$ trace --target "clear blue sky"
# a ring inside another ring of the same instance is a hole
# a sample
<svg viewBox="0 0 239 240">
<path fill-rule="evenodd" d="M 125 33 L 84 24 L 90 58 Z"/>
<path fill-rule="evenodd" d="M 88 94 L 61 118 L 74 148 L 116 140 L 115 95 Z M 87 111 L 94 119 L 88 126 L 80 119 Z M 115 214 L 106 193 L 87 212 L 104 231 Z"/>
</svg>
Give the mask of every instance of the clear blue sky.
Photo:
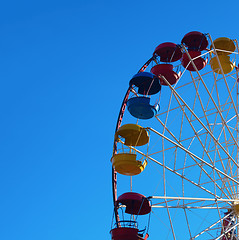
<svg viewBox="0 0 239 240">
<path fill-rule="evenodd" d="M 0 138 L 0 240 L 41 240 L 111 239 L 109 233 L 113 211 L 111 185 L 111 159 L 114 131 L 119 109 L 130 79 L 151 55 L 157 45 L 166 41 L 179 43 L 184 34 L 195 30 L 211 34 L 214 38 L 225 36 L 238 39 L 238 3 L 226 6 L 224 1 L 200 1 L 195 2 L 189 1 L 112 1 L 52 1 L 9 1 L 0 4 L 0 113 L 1 117 Z"/>
</svg>

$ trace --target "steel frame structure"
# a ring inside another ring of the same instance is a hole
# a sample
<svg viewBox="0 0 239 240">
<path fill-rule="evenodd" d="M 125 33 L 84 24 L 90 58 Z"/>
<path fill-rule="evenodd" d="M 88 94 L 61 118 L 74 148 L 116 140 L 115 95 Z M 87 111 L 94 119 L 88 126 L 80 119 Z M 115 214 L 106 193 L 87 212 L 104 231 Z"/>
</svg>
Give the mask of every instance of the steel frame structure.
<svg viewBox="0 0 239 240">
<path fill-rule="evenodd" d="M 188 72 L 185 68 L 177 84 L 171 86 L 165 77 L 161 76 L 167 84 L 166 89 L 160 96 L 160 102 L 164 109 L 158 113 L 152 121 L 144 122 L 152 140 L 147 151 L 143 151 L 137 148 L 128 147 L 134 152 L 146 159 L 151 164 L 159 167 L 160 176 L 161 195 L 149 196 L 153 204 L 153 213 L 158 209 L 166 209 L 170 234 L 167 238 L 177 239 L 177 231 L 175 224 L 177 211 L 182 211 L 187 224 L 188 239 L 205 239 L 205 233 L 212 239 L 219 239 L 228 238 L 228 232 L 232 232 L 231 239 L 239 239 L 237 228 L 239 224 L 236 213 L 233 207 L 239 204 L 239 161 L 238 157 L 239 143 L 238 125 L 239 121 L 238 110 L 238 68 L 226 75 L 213 72 L 208 65 L 203 71 L 198 71 L 185 46 L 181 45 L 182 49 L 187 55 L 196 72 Z M 205 210 L 215 212 L 211 218 L 214 222 L 209 224 L 204 221 L 201 228 L 191 227 L 190 216 L 192 210 L 201 212 Z M 134 87 L 130 86 L 127 91 L 122 104 L 116 126 L 116 132 L 122 123 L 127 101 L 130 95 L 136 95 Z M 215 47 L 211 36 L 207 34 L 212 47 L 200 56 L 209 58 L 213 55 L 217 58 L 221 72 L 223 72 L 218 55 L 218 51 Z M 117 174 L 112 167 L 112 182 L 114 207 L 117 200 Z M 151 64 L 157 61 L 155 57 L 151 57 L 142 67 L 139 72 L 143 71 Z M 230 228 L 223 229 L 223 220 L 230 216 Z M 238 42 L 234 40 L 237 51 L 231 53 L 236 60 L 238 53 Z M 115 206 L 115 218 L 119 227 L 119 217 L 118 210 Z M 174 197 L 168 187 L 176 184 Z M 113 154 L 117 154 L 117 143 L 115 139 L 113 150 Z M 226 216 L 222 216 L 224 211 L 230 211 Z M 190 185 L 194 190 L 190 194 Z M 130 184 L 132 185 L 132 178 Z"/>
</svg>

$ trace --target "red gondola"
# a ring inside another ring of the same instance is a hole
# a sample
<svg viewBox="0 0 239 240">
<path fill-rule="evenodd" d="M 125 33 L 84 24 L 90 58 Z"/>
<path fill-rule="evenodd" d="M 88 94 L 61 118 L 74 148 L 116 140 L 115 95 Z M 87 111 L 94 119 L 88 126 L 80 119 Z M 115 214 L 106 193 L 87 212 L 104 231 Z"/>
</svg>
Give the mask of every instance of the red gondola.
<svg viewBox="0 0 239 240">
<path fill-rule="evenodd" d="M 155 65 L 151 70 L 152 73 L 159 77 L 161 85 L 169 85 L 165 82 L 164 78 L 168 81 L 170 85 L 171 85 L 175 84 L 178 80 L 180 76 L 180 75 L 173 71 L 173 65 L 171 64 L 157 64 L 159 65 Z"/>
<path fill-rule="evenodd" d="M 165 42 L 157 46 L 153 54 L 155 56 L 159 56 L 161 62 L 174 62 L 180 59 L 182 56 L 181 48 L 179 46 L 174 43 L 169 42 Z"/>
<path fill-rule="evenodd" d="M 208 41 L 206 37 L 203 33 L 195 31 L 194 31 L 187 33 L 183 38 L 181 42 L 182 44 L 186 45 L 189 50 L 194 50 L 201 51 L 206 50 L 206 49 L 208 45 Z"/>
<path fill-rule="evenodd" d="M 138 193 L 132 192 L 127 192 L 118 197 L 118 199 L 116 202 L 116 206 L 114 207 L 118 208 L 122 206 L 122 205 L 126 207 L 124 212 L 131 215 L 130 219 L 131 219 L 132 215 L 137 215 L 135 216 L 149 214 L 150 219 L 151 205 L 148 199 L 143 195 Z M 145 240 L 149 237 L 148 230 L 146 227 L 142 230 L 138 230 L 138 222 L 130 220 L 122 220 L 124 221 L 118 221 L 116 224 L 115 228 L 114 228 L 110 231 L 112 240 Z M 125 217 L 123 213 L 123 219 L 125 219 Z M 149 218 L 148 221 L 149 223 Z"/>
<path fill-rule="evenodd" d="M 143 235 L 144 229 L 143 231 L 139 231 L 137 227 L 137 223 L 134 221 L 121 221 L 119 222 L 120 226 L 115 228 L 110 231 L 112 240 L 147 240 L 148 236 L 149 236 L 147 232 L 144 237 L 144 233 Z"/>
<path fill-rule="evenodd" d="M 208 61 L 208 60 L 201 57 L 200 58 L 201 53 L 200 51 L 194 50 L 188 50 L 189 56 L 190 54 L 191 59 L 195 59 L 193 60 L 192 60 L 195 65 L 197 69 L 198 70 L 199 70 L 203 69 L 206 65 Z M 188 55 L 186 54 L 188 53 L 184 53 L 182 58 L 181 61 L 183 67 L 190 71 L 196 71 L 196 70 L 192 63 L 189 64 L 190 60 Z"/>
<path fill-rule="evenodd" d="M 126 227 L 120 227 L 112 229 L 110 233 L 111 233 L 111 236 L 112 240 L 138 240 L 138 231 L 140 231 L 136 228 Z"/>
<path fill-rule="evenodd" d="M 139 215 L 143 215 L 148 214 L 151 212 L 151 206 L 149 200 L 143 195 L 138 193 L 132 192 L 128 192 L 123 194 L 118 198 L 117 202 L 119 205 L 119 203 L 126 206 L 126 208 L 125 212 L 129 214 Z"/>
<path fill-rule="evenodd" d="M 194 31 L 186 34 L 183 38 L 181 42 L 183 44 L 187 47 L 187 52 L 184 52 L 182 56 L 181 62 L 183 67 L 190 71 L 194 71 L 203 69 L 206 65 L 207 63 L 207 59 L 202 58 L 201 55 L 201 51 L 206 50 L 206 49 L 208 45 L 208 41 L 205 35 L 206 34 L 204 34 L 200 32 Z M 192 60 L 194 64 L 194 66 L 191 62 L 190 64 L 191 58 Z"/>
</svg>

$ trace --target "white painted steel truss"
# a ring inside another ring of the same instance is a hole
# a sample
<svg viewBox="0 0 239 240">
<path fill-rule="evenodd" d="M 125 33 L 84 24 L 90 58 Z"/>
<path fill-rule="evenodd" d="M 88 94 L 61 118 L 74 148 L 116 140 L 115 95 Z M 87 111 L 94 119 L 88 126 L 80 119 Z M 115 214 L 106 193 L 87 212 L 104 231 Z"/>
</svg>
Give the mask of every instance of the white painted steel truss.
<svg viewBox="0 0 239 240">
<path fill-rule="evenodd" d="M 239 223 L 233 207 L 239 203 L 238 189 L 239 185 L 239 170 L 238 151 L 239 147 L 238 122 L 238 73 L 237 68 L 227 75 L 214 73 L 208 64 L 203 70 L 199 71 L 191 60 L 196 72 L 190 72 L 184 69 L 178 83 L 171 86 L 165 78 L 163 79 L 169 85 L 162 88 L 160 96 L 160 105 L 161 109 L 152 122 L 136 122 L 142 126 L 146 127 L 150 135 L 150 144 L 144 148 L 124 147 L 140 156 L 139 160 L 146 159 L 148 163 L 146 170 L 139 177 L 140 181 L 131 178 L 130 189 L 135 190 L 143 194 L 148 193 L 149 198 L 152 202 L 153 212 L 152 218 L 158 219 L 166 235 L 161 230 L 162 239 L 222 239 L 226 240 L 233 239 L 239 239 L 237 227 Z M 210 59 L 210 55 L 218 56 L 210 35 L 207 35 L 213 46 L 200 56 Z M 237 61 L 238 45 L 236 40 L 237 51 L 231 54 L 233 61 Z M 223 223 L 224 219 L 230 219 L 227 229 L 223 229 Z M 131 95 L 137 95 L 133 88 Z M 222 67 L 219 61 L 219 66 L 222 72 Z M 187 50 L 184 46 L 184 51 L 188 54 Z"/>
</svg>

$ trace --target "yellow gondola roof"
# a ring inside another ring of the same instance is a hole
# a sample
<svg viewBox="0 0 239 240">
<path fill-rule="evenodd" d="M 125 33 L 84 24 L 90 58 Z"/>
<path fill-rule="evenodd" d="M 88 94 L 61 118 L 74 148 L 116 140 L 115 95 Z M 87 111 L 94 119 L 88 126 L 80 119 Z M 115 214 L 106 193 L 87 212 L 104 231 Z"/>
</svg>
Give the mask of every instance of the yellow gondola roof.
<svg viewBox="0 0 239 240">
<path fill-rule="evenodd" d="M 115 138 L 118 139 L 119 137 L 120 136 L 125 139 L 125 145 L 130 146 L 141 146 L 147 144 L 149 141 L 149 137 L 148 133 L 146 129 L 136 124 L 125 124 L 119 128 L 115 135 Z"/>
<path fill-rule="evenodd" d="M 223 54 L 227 55 L 231 54 L 230 52 L 234 52 L 236 48 L 235 44 L 234 44 L 233 40 L 229 39 L 231 38 L 224 37 L 220 37 L 213 41 L 215 48 L 218 49 L 222 50 L 229 51 L 229 52 L 217 51 L 218 54 Z M 212 46 L 211 47 L 212 49 Z"/>
</svg>

